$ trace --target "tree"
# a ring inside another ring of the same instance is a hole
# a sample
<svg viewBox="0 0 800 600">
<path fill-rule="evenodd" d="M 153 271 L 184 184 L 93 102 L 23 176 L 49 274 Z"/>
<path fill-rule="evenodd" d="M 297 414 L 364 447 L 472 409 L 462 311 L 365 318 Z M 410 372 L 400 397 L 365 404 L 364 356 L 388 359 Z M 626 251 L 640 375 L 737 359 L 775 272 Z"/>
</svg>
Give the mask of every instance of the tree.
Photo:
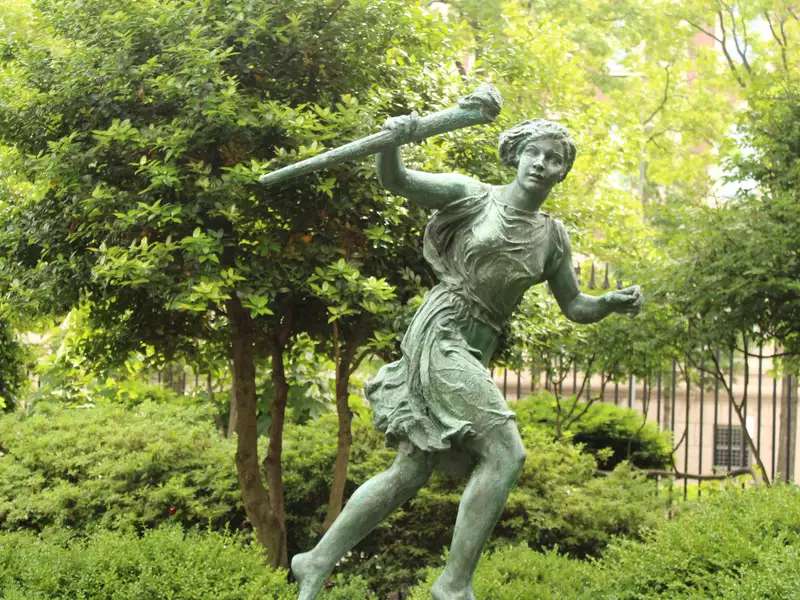
<svg viewBox="0 0 800 600">
<path fill-rule="evenodd" d="M 744 413 L 749 391 L 748 360 L 766 356 L 764 348 L 777 341 L 781 349 L 774 357 L 787 373 L 797 372 L 797 332 L 800 325 L 796 231 L 800 221 L 797 198 L 798 123 L 798 84 L 795 72 L 798 59 L 794 41 L 800 33 L 796 11 L 787 2 L 741 2 L 688 3 L 670 13 L 677 27 L 690 27 L 716 42 L 713 51 L 722 59 L 732 96 L 744 102 L 736 115 L 736 134 L 720 144 L 722 164 L 727 163 L 728 182 L 739 188 L 734 196 L 705 206 L 685 208 L 673 214 L 676 230 L 668 244 L 671 260 L 655 270 L 656 300 L 673 315 L 672 343 L 689 364 L 721 380 L 765 481 L 770 481 L 745 426 Z M 727 356 L 738 350 L 744 357 L 744 385 L 742 395 L 736 399 L 733 389 L 733 370 Z M 764 36 L 753 33 L 759 30 L 769 32 Z M 784 425 L 781 437 L 789 430 Z M 787 447 L 785 439 L 778 446 Z"/>
<path fill-rule="evenodd" d="M 25 174 L 38 191 L 3 206 L 8 220 L 0 244 L 14 275 L 5 289 L 10 300 L 37 299 L 40 311 L 61 312 L 91 298 L 91 319 L 123 328 L 131 348 L 147 343 L 168 350 L 187 340 L 223 337 L 233 364 L 233 384 L 238 427 L 237 468 L 247 515 L 272 564 L 286 564 L 285 529 L 281 467 L 281 437 L 288 390 L 283 358 L 293 335 L 315 318 L 307 280 L 315 267 L 362 246 L 361 229 L 378 220 L 392 237 L 394 227 L 405 228 L 407 209 L 380 193 L 363 165 L 350 165 L 267 192 L 255 184 L 259 173 L 375 129 L 377 113 L 396 110 L 399 91 L 412 82 L 424 97 L 435 71 L 422 72 L 423 56 L 433 64 L 448 64 L 432 57 L 445 29 L 404 0 L 338 2 L 298 1 L 290 8 L 246 0 L 187 3 L 44 0 L 36 5 L 38 28 L 32 38 L 13 47 L 2 66 L 0 81 L 0 138 L 22 154 Z M 269 358 L 273 388 L 265 486 L 257 449 L 256 368 Z"/>
<path fill-rule="evenodd" d="M 318 267 L 310 281 L 312 290 L 320 301 L 327 305 L 329 334 L 326 330 L 327 347 L 331 347 L 335 370 L 335 399 L 338 418 L 337 451 L 327 512 L 322 529 L 327 530 L 341 511 L 344 499 L 352 437 L 349 380 L 364 358 L 371 354 L 379 354 L 396 348 L 398 339 L 398 316 L 402 315 L 409 294 L 418 291 L 421 278 L 406 267 L 399 272 L 405 276 L 405 289 L 398 290 L 382 278 L 364 277 L 357 266 L 342 258 L 327 267 Z M 381 244 L 408 252 L 407 242 L 396 246 L 396 241 L 389 239 L 383 227 L 366 231 L 374 245 Z M 403 256 L 394 256 L 394 261 L 382 261 L 385 272 L 391 269 L 389 262 L 403 263 Z M 405 298 L 398 298 L 397 291 L 401 292 Z M 421 257 L 417 257 L 417 263 L 421 263 Z"/>
</svg>

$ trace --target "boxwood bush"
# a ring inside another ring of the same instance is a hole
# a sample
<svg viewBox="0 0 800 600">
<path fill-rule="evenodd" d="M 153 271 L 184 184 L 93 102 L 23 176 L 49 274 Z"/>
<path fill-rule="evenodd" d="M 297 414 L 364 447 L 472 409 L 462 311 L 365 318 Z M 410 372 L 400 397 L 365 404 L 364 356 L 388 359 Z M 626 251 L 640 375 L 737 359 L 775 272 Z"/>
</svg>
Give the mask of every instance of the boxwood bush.
<svg viewBox="0 0 800 600">
<path fill-rule="evenodd" d="M 77 535 L 101 529 L 144 531 L 166 522 L 219 530 L 246 527 L 233 460 L 234 442 L 221 437 L 213 426 L 210 412 L 199 407 L 146 402 L 132 407 L 107 404 L 81 408 L 39 403 L 34 415 L 11 414 L 0 419 L 0 529 L 41 531 L 51 527 L 71 528 Z M 527 420 L 524 410 L 518 419 L 529 456 L 518 486 L 512 493 L 492 541 L 498 544 L 524 542 L 537 549 L 556 547 L 575 556 L 597 555 L 615 535 L 635 537 L 659 521 L 659 504 L 652 485 L 621 464 L 609 477 L 596 477 L 596 458 L 565 441 L 554 441 L 551 432 Z M 439 563 L 442 551 L 449 543 L 465 478 L 451 479 L 436 474 L 421 493 L 384 522 L 342 564 L 341 572 L 365 577 L 383 594 L 414 582 L 421 567 Z M 321 534 L 335 454 L 336 416 L 327 415 L 306 424 L 290 424 L 285 432 L 284 469 L 290 555 L 313 546 Z M 347 493 L 391 463 L 395 452 L 385 447 L 383 436 L 373 428 L 369 412 L 361 408 L 353 422 L 354 437 Z"/>
<path fill-rule="evenodd" d="M 596 402 L 589 406 L 581 418 L 573 422 L 565 432 L 574 443 L 583 445 L 585 450 L 595 455 L 602 469 L 611 469 L 626 460 L 636 467 L 644 469 L 663 469 L 670 463 L 671 447 L 669 433 L 660 431 L 654 423 L 643 420 L 642 414 L 638 411 L 605 403 Z M 513 404 L 521 423 L 538 424 L 554 430 L 557 417 L 555 398 L 548 392 L 540 392 Z M 584 411 L 586 403 L 576 402 L 574 398 L 562 399 L 562 411 L 569 412 L 573 410 L 578 414 Z"/>
<path fill-rule="evenodd" d="M 794 487 L 780 485 L 773 488 L 755 487 L 743 491 L 730 487 L 715 494 L 712 498 L 694 503 L 684 512 L 661 528 L 648 533 L 643 544 L 620 540 L 609 549 L 599 567 L 594 588 L 596 598 L 620 600 L 658 598 L 779 599 L 800 598 L 800 490 Z"/>
<path fill-rule="evenodd" d="M 593 566 L 590 562 L 570 558 L 559 554 L 555 551 L 537 552 L 524 545 L 512 545 L 499 548 L 483 556 L 477 570 L 474 582 L 475 596 L 482 600 L 571 600 L 579 598 L 592 582 Z M 423 582 L 412 590 L 408 600 L 429 600 L 431 586 L 440 573 L 442 569 L 429 569 Z"/>
<path fill-rule="evenodd" d="M 475 588 L 477 597 L 495 600 L 549 599 L 568 600 L 657 600 L 689 599 L 704 600 L 786 600 L 800 597 L 800 490 L 785 485 L 772 488 L 726 489 L 709 498 L 693 503 L 673 520 L 647 533 L 643 541 L 616 540 L 599 559 L 579 560 L 551 552 L 541 553 L 521 544 L 500 549 L 483 557 L 476 573 Z M 423 582 L 412 591 L 409 600 L 428 600 L 430 587 L 441 569 L 429 569 Z"/>
<path fill-rule="evenodd" d="M 244 544 L 239 537 L 223 533 L 184 533 L 179 526 L 164 526 L 145 533 L 141 538 L 130 532 L 101 531 L 84 538 L 76 538 L 65 530 L 50 530 L 43 535 L 22 532 L 0 533 L 0 596 L 6 600 L 189 600 L 296 600 L 296 585 L 288 583 L 286 572 L 267 568 L 257 547 Z M 355 580 L 350 582 L 338 581 L 335 589 L 322 595 L 323 600 L 374 599 L 363 581 Z"/>
<path fill-rule="evenodd" d="M 240 527 L 245 521 L 233 460 L 233 443 L 221 437 L 214 428 L 209 412 L 196 406 L 144 403 L 132 409 L 112 405 L 78 408 L 39 404 L 36 413 L 30 416 L 14 413 L 0 419 L 0 530 L 22 529 L 38 531 L 50 526 L 69 527 L 81 532 L 101 528 L 143 530 L 167 521 L 178 522 L 185 526 Z"/>
</svg>

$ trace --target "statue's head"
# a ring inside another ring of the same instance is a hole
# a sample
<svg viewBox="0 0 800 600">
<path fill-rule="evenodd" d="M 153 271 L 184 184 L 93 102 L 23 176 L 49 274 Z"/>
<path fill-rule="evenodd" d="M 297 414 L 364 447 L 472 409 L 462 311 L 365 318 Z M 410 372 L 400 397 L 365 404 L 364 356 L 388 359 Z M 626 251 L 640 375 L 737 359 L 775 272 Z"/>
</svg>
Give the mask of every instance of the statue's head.
<svg viewBox="0 0 800 600">
<path fill-rule="evenodd" d="M 573 166 L 576 153 L 576 146 L 567 129 L 558 123 L 542 119 L 525 121 L 501 133 L 499 140 L 499 154 L 503 164 L 517 168 L 520 156 L 528 143 L 535 140 L 553 140 L 562 144 L 564 155 L 564 163 L 562 173 L 559 181 L 563 181 Z"/>
</svg>

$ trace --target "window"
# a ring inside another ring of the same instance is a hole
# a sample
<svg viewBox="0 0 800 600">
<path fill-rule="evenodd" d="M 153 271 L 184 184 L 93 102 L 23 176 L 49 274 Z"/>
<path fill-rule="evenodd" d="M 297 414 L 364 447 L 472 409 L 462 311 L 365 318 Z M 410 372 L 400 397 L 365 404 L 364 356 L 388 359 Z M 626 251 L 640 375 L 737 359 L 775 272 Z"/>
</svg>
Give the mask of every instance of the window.
<svg viewBox="0 0 800 600">
<path fill-rule="evenodd" d="M 749 450 L 741 425 L 717 425 L 715 429 L 714 438 L 714 468 L 729 469 L 745 468 L 750 466 L 750 461 Z"/>
</svg>

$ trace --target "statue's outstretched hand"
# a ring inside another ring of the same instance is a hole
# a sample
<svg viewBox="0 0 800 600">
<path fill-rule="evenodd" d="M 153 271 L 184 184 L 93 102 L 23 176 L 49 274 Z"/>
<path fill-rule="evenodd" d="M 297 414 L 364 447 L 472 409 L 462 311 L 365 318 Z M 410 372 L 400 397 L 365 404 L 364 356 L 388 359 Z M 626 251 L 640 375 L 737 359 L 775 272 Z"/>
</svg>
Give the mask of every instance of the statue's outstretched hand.
<svg viewBox="0 0 800 600">
<path fill-rule="evenodd" d="M 414 137 L 418 124 L 420 118 L 417 112 L 410 113 L 412 114 L 387 118 L 383 125 L 383 129 L 395 132 L 397 139 L 396 141 L 397 145 L 403 145 L 414 141 Z"/>
<path fill-rule="evenodd" d="M 606 299 L 611 306 L 613 311 L 634 316 L 640 312 L 644 299 L 644 297 L 639 286 L 635 285 L 606 294 Z"/>
</svg>

